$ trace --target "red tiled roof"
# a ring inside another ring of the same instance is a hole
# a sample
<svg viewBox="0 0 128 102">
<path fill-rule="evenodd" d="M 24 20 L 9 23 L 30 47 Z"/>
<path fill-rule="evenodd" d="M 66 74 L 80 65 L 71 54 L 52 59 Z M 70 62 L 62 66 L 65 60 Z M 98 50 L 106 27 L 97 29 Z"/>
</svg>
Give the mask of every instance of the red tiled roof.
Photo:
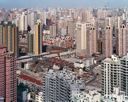
<svg viewBox="0 0 128 102">
<path fill-rule="evenodd" d="M 41 80 L 37 80 L 37 79 L 32 77 L 22 73 L 18 76 L 22 79 L 30 82 L 31 82 L 38 85 L 42 85 L 42 81 Z"/>
</svg>

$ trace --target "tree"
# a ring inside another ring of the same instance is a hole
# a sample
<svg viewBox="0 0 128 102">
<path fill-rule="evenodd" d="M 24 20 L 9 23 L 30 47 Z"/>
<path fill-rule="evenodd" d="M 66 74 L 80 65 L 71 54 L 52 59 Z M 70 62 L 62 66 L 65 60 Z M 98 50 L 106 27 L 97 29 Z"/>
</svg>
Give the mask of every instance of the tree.
<svg viewBox="0 0 128 102">
<path fill-rule="evenodd" d="M 27 28 L 27 32 L 30 32 L 31 30 L 31 28 L 28 24 Z"/>
</svg>

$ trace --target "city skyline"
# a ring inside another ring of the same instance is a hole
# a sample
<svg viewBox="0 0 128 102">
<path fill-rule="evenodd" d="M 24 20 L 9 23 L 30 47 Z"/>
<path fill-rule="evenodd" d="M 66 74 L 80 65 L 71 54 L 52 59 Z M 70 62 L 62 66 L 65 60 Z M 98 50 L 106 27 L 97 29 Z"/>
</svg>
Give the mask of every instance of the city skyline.
<svg viewBox="0 0 128 102">
<path fill-rule="evenodd" d="M 83 7 L 102 7 L 106 6 L 114 8 L 119 7 L 127 7 L 128 5 L 128 1 L 126 0 L 79 0 L 81 1 L 77 0 L 19 0 L 14 2 L 13 0 L 0 0 L 0 7 L 5 8 L 25 8 L 23 7 L 27 8 L 34 7 L 34 8 L 37 7 L 80 7 L 78 8 Z"/>
<path fill-rule="evenodd" d="M 128 33 L 128 5 L 128 0 L 59 0 L 0 0 L 0 102 L 128 102 Z"/>
</svg>

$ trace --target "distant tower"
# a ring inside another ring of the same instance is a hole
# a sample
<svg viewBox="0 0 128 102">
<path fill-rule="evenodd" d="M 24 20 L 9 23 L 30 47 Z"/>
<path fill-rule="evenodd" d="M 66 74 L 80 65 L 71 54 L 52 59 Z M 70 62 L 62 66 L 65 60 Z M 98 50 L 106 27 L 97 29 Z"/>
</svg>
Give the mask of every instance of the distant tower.
<svg viewBox="0 0 128 102">
<path fill-rule="evenodd" d="M 97 39 L 97 51 L 101 54 L 103 54 L 103 40 L 104 42 L 103 37 L 103 30 L 101 29 L 98 30 Z"/>
<path fill-rule="evenodd" d="M 27 31 L 28 23 L 28 16 L 29 15 L 25 14 L 24 19 L 24 30 Z"/>
<path fill-rule="evenodd" d="M 17 86 L 16 71 L 16 60 L 14 54 L 15 53 L 9 52 L 6 51 L 6 47 L 0 45 L 0 96 L 4 98 L 6 100 L 3 102 L 17 102 Z"/>
<path fill-rule="evenodd" d="M 127 43 L 127 36 L 126 27 L 123 23 L 118 30 L 118 54 L 119 56 L 123 56 L 126 55 L 127 51 L 127 47 L 126 49 L 127 45 L 126 47 Z"/>
<path fill-rule="evenodd" d="M 34 50 L 34 54 L 37 55 L 41 54 L 42 52 L 42 28 L 40 23 L 38 21 L 35 25 L 35 29 L 34 38 L 34 47 L 33 45 Z"/>
<path fill-rule="evenodd" d="M 33 43 L 34 34 L 28 33 L 28 53 L 32 54 L 33 53 L 33 49 L 34 45 L 33 47 L 34 41 Z"/>
<path fill-rule="evenodd" d="M 74 31 L 75 27 L 75 24 L 73 20 L 71 19 L 67 21 L 67 34 L 73 38 L 74 38 L 74 37 L 75 29 Z"/>
<path fill-rule="evenodd" d="M 87 43 L 88 47 L 87 45 L 88 54 L 89 56 L 93 56 L 91 55 L 97 52 L 97 39 L 96 30 L 94 26 L 92 26 L 89 30 L 89 32 L 87 38 L 88 40 L 87 41 L 88 45 Z"/>
<path fill-rule="evenodd" d="M 86 44 L 87 40 L 86 41 L 87 32 L 87 28 L 86 23 L 82 24 L 83 23 L 78 23 L 76 27 L 76 34 L 77 32 L 76 39 L 76 48 L 77 52 L 81 52 L 82 50 L 86 50 L 87 46 L 87 42 Z M 85 52 L 84 51 L 84 53 L 85 53 Z"/>
<path fill-rule="evenodd" d="M 31 28 L 31 33 L 34 33 L 34 29 L 35 21 L 37 20 L 36 13 L 37 12 L 29 12 L 31 13 L 27 14 L 27 19 L 28 23 L 27 23 Z"/>
<path fill-rule="evenodd" d="M 57 30 L 56 24 L 51 24 L 53 25 L 50 25 L 49 29 L 50 27 L 50 33 L 55 37 L 57 35 L 56 28 Z"/>
<path fill-rule="evenodd" d="M 93 24 L 89 23 L 78 23 L 76 27 L 76 35 L 77 33 L 76 38 L 76 48 L 78 53 L 83 53 L 84 55 L 91 56 L 92 54 L 97 52 L 97 39 L 96 30 Z"/>
<path fill-rule="evenodd" d="M 118 29 L 119 29 L 123 21 L 121 17 L 117 17 L 117 25 Z"/>
<path fill-rule="evenodd" d="M 113 50 L 112 46 L 113 48 L 112 43 L 112 30 L 111 26 L 106 26 L 105 30 L 104 41 L 104 50 L 103 55 L 104 53 L 105 57 L 110 57 L 112 54 Z"/>
<path fill-rule="evenodd" d="M 3 21 L 0 25 L 0 33 L 1 31 L 0 36 L 0 44 L 2 44 L 6 46 L 8 51 L 14 52 L 14 53 L 17 57 L 19 55 L 18 42 L 19 42 L 18 39 L 18 27 L 15 26 L 17 25 L 10 23 L 12 22 L 5 22 Z"/>
<path fill-rule="evenodd" d="M 25 25 L 25 13 L 24 12 L 20 15 L 19 24 L 19 31 L 24 31 Z"/>
<path fill-rule="evenodd" d="M 103 0 L 104 4 L 104 8 L 107 9 L 109 6 L 109 2 L 106 1 L 108 0 Z"/>
</svg>

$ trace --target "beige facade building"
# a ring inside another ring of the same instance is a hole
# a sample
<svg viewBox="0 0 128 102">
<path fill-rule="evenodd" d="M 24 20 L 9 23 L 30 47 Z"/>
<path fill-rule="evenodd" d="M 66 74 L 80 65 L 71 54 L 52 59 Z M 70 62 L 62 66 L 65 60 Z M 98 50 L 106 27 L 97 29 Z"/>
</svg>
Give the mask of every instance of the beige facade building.
<svg viewBox="0 0 128 102">
<path fill-rule="evenodd" d="M 77 23 L 76 28 L 76 49 L 77 53 L 83 52 L 84 50 L 84 54 L 87 48 L 87 38 L 86 40 L 87 34 L 87 27 L 86 23 L 81 24 L 83 23 Z"/>
<path fill-rule="evenodd" d="M 127 51 L 127 32 L 126 27 L 123 23 L 118 30 L 118 49 L 117 47 L 118 54 L 119 56 L 123 56 L 126 55 Z"/>
<path fill-rule="evenodd" d="M 18 54 L 19 50 L 18 52 L 19 48 L 18 50 L 18 29 L 15 24 L 13 24 L 10 22 L 2 22 L 0 25 L 0 33 L 1 31 L 0 36 L 0 44 L 2 44 L 6 46 L 8 51 L 9 51 L 13 52 L 17 57 L 19 53 Z"/>
<path fill-rule="evenodd" d="M 92 26 L 89 30 L 89 32 L 87 37 L 88 41 L 87 39 L 88 46 L 87 47 L 87 52 L 89 56 L 93 56 L 91 55 L 97 52 L 97 37 L 96 30 L 94 26 Z"/>
<path fill-rule="evenodd" d="M 94 26 L 90 23 L 78 23 L 76 27 L 76 32 L 77 30 L 76 35 L 77 33 L 76 38 L 76 48 L 78 53 L 83 53 L 87 56 L 91 56 L 92 54 L 97 52 L 97 39 L 96 30 Z"/>
<path fill-rule="evenodd" d="M 103 53 L 105 56 L 106 57 L 110 57 L 111 56 L 113 52 L 112 39 L 112 27 L 110 26 L 106 26 L 105 30 L 104 41 L 104 47 L 103 51 L 104 49 Z"/>
<path fill-rule="evenodd" d="M 37 55 L 41 54 L 42 52 L 42 33 L 41 24 L 39 22 L 35 24 L 35 28 L 34 41 L 34 47 L 33 45 L 34 50 L 34 54 Z"/>
</svg>

